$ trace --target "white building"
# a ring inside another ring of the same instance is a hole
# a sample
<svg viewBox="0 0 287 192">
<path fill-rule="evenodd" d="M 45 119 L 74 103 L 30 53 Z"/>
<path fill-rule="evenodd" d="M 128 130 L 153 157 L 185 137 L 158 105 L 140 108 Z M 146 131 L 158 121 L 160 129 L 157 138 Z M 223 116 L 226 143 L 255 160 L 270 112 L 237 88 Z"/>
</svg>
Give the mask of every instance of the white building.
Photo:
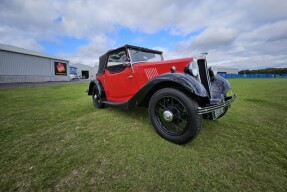
<svg viewBox="0 0 287 192">
<path fill-rule="evenodd" d="M 77 68 L 77 77 L 83 79 L 95 79 L 96 72 L 95 71 L 95 70 L 93 66 L 86 65 L 84 64 L 77 63 L 75 64 L 71 64 L 71 66 L 73 66 Z"/>
<path fill-rule="evenodd" d="M 238 68 L 227 67 L 221 66 L 216 66 L 218 74 L 222 74 L 220 75 L 227 74 L 238 74 Z"/>
<path fill-rule="evenodd" d="M 94 74 L 97 74 L 99 66 L 99 64 L 97 62 L 94 66 Z"/>
<path fill-rule="evenodd" d="M 64 59 L 59 58 L 46 54 L 33 51 L 4 44 L 0 44 L 0 83 L 25 82 L 34 82 L 57 81 L 70 81 L 69 72 L 69 61 Z"/>
</svg>

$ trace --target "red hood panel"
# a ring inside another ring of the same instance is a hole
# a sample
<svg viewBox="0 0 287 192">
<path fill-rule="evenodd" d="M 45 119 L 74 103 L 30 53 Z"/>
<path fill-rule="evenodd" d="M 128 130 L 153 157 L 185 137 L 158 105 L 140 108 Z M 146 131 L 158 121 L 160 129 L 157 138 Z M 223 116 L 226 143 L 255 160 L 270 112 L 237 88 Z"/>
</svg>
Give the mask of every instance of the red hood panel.
<svg viewBox="0 0 287 192">
<path fill-rule="evenodd" d="M 188 63 L 189 63 L 194 59 L 192 58 L 186 58 L 182 59 L 177 59 L 162 61 L 156 62 L 138 63 L 134 64 L 134 66 L 138 71 L 141 75 L 143 82 L 146 82 L 151 79 L 157 76 L 165 73 L 169 73 L 171 71 L 170 68 L 174 66 L 176 67 L 176 72 L 184 72 L 184 69 Z"/>
</svg>

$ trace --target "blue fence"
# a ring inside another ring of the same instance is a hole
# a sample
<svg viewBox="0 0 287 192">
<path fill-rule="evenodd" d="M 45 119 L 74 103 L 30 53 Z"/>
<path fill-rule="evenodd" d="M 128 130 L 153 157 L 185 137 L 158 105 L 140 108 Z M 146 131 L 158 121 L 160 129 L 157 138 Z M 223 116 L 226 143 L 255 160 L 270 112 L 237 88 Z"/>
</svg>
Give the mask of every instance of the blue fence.
<svg viewBox="0 0 287 192">
<path fill-rule="evenodd" d="M 279 74 L 281 75 L 277 74 L 217 74 L 225 78 L 287 78 L 287 74 Z"/>
</svg>

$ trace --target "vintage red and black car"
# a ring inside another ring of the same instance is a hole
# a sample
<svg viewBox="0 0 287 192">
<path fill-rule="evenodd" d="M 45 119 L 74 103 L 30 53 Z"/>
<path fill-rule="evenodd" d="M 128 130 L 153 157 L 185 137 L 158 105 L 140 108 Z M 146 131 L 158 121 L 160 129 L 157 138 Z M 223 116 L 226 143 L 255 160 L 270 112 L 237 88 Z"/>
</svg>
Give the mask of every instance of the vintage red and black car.
<svg viewBox="0 0 287 192">
<path fill-rule="evenodd" d="M 231 92 L 231 86 L 229 82 L 222 77 L 217 75 L 216 68 L 208 67 L 205 54 L 194 57 L 170 60 L 164 60 L 163 52 L 142 47 L 126 45 L 113 50 L 110 50 L 99 58 L 99 68 L 95 79 L 90 82 L 88 94 L 92 96 L 93 103 L 96 108 L 104 108 L 105 104 L 110 105 L 120 106 L 128 109 L 136 107 L 144 107 L 148 108 L 150 118 L 155 129 L 159 135 L 168 140 L 175 143 L 182 144 L 195 138 L 201 129 L 203 117 L 214 120 L 220 118 L 225 115 L 232 102 L 236 99 L 236 95 Z"/>
</svg>

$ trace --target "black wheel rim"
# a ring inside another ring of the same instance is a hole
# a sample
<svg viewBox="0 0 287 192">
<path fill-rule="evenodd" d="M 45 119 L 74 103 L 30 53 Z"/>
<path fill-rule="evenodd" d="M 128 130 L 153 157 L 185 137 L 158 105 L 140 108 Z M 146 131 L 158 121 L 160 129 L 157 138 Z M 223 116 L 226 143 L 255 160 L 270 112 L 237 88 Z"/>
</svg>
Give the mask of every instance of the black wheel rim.
<svg viewBox="0 0 287 192">
<path fill-rule="evenodd" d="M 158 124 L 160 129 L 165 132 L 171 135 L 180 135 L 184 133 L 187 130 L 188 126 L 188 112 L 186 108 L 177 98 L 172 97 L 168 96 L 170 97 L 163 97 L 156 102 L 155 107 L 155 117 L 156 121 Z M 172 114 L 172 118 L 168 118 L 170 119 L 164 117 L 164 113 L 171 114 Z"/>
</svg>

